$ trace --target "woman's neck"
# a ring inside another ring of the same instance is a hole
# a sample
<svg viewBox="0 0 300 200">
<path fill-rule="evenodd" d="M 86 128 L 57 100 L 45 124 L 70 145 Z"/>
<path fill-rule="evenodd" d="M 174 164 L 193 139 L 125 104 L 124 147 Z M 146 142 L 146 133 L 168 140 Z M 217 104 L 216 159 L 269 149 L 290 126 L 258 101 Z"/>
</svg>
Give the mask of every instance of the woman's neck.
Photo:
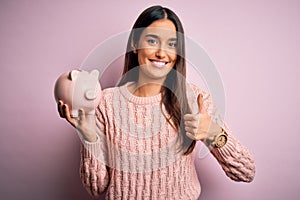
<svg viewBox="0 0 300 200">
<path fill-rule="evenodd" d="M 143 97 L 147 97 L 154 96 L 160 93 L 162 85 L 157 83 L 152 83 L 142 84 L 138 82 L 137 82 L 128 86 L 129 91 L 134 95 L 136 96 Z"/>
</svg>

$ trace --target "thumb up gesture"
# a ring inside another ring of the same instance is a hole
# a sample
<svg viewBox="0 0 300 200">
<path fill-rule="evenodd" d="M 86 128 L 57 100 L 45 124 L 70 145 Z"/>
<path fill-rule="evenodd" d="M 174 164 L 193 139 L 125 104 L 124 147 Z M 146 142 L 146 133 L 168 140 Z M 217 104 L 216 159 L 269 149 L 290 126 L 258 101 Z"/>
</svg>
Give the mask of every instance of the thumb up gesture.
<svg viewBox="0 0 300 200">
<path fill-rule="evenodd" d="M 217 124 L 212 121 L 210 116 L 207 113 L 203 105 L 203 98 L 201 94 L 199 94 L 197 99 L 198 105 L 198 113 L 196 114 L 188 114 L 184 115 L 184 120 L 186 135 L 190 138 L 194 140 L 199 140 L 203 141 L 208 138 L 212 137 L 216 135 L 222 131 L 221 127 Z"/>
</svg>

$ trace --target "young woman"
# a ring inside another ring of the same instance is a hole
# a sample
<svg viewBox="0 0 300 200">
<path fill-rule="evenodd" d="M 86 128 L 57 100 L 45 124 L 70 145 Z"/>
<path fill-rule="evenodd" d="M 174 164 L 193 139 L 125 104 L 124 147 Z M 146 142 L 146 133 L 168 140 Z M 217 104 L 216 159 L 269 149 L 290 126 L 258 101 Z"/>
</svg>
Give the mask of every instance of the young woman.
<svg viewBox="0 0 300 200">
<path fill-rule="evenodd" d="M 252 182 L 255 172 L 254 159 L 248 149 L 240 144 L 223 122 L 218 124 L 214 119 L 212 101 L 209 94 L 197 87 L 185 82 L 186 70 L 184 35 L 182 24 L 176 14 L 169 9 L 158 6 L 153 6 L 142 12 L 133 26 L 128 42 L 123 75 L 117 87 L 102 90 L 102 97 L 95 116 L 86 115 L 82 112 L 78 118 L 71 118 L 68 106 L 60 101 L 58 107 L 60 116 L 64 118 L 80 132 L 82 140 L 80 171 L 83 184 L 92 196 L 97 196 L 106 191 L 106 199 L 198 199 L 201 189 L 194 164 L 195 143 L 200 140 L 205 143 L 224 170 L 228 177 L 236 181 Z M 192 100 L 198 103 L 196 110 L 191 104 Z"/>
</svg>

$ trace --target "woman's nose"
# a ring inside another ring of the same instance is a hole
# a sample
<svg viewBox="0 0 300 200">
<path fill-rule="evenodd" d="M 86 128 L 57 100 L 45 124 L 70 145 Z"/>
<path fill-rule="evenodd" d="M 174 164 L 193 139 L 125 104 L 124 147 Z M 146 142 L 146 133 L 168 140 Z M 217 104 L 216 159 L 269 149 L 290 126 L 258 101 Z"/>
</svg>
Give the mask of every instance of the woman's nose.
<svg viewBox="0 0 300 200">
<path fill-rule="evenodd" d="M 164 58 L 166 55 L 166 53 L 164 49 L 160 48 L 158 48 L 155 55 L 156 55 L 156 57 L 160 58 Z"/>
</svg>

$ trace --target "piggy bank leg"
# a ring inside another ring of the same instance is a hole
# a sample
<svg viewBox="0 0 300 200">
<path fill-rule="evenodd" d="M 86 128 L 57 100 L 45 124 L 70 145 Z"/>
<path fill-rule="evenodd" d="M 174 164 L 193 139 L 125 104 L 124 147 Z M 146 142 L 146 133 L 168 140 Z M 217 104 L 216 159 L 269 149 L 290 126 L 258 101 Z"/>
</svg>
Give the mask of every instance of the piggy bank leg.
<svg viewBox="0 0 300 200">
<path fill-rule="evenodd" d="M 95 115 L 95 110 L 92 110 L 87 113 L 89 115 Z"/>
</svg>

